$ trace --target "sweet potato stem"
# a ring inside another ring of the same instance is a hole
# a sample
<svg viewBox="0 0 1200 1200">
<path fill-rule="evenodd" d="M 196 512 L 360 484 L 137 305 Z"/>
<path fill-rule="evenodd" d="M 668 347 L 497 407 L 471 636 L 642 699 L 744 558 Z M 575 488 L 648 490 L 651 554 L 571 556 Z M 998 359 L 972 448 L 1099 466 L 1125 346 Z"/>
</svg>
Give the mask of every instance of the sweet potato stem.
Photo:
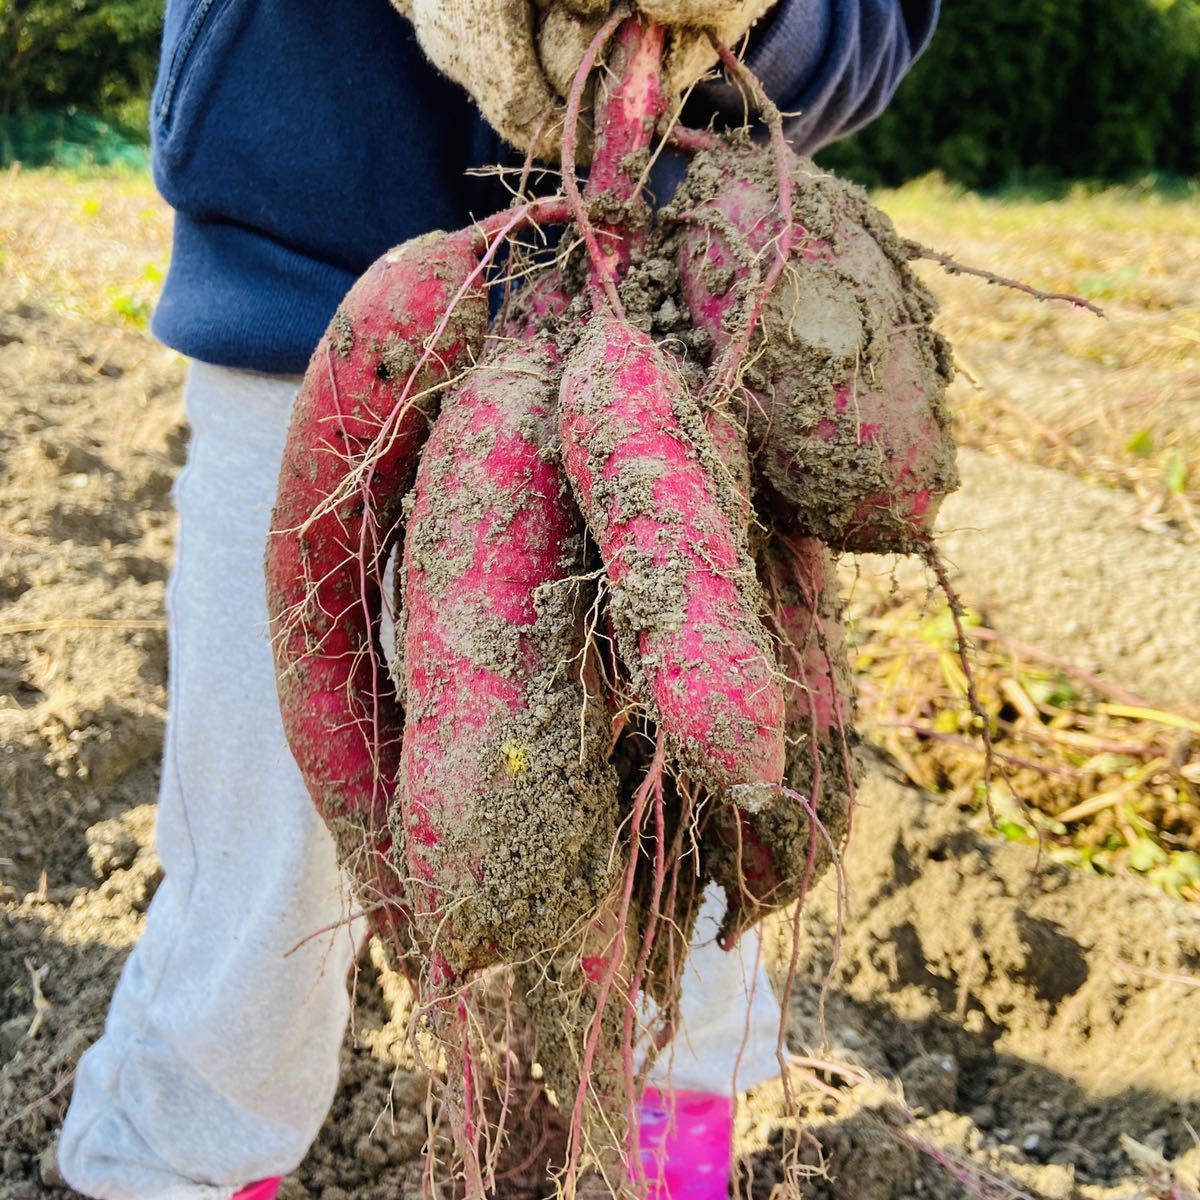
<svg viewBox="0 0 1200 1200">
<path fill-rule="evenodd" d="M 616 29 L 629 16 L 623 7 L 617 7 L 596 33 L 583 56 L 568 95 L 562 143 L 561 161 L 563 182 L 571 214 L 585 243 L 591 265 L 593 282 L 615 313 L 624 314 L 611 265 L 600 244 L 579 188 L 576 172 L 576 146 L 584 91 L 600 53 Z"/>
<path fill-rule="evenodd" d="M 649 148 L 666 102 L 660 73 L 665 31 L 661 25 L 632 16 L 624 6 L 617 8 L 594 35 L 575 75 L 568 98 L 561 159 L 564 185 L 572 216 L 586 245 L 590 267 L 590 284 L 594 297 L 602 297 L 615 314 L 625 316 L 616 286 L 633 252 L 637 224 L 630 220 L 640 177 L 636 165 Z M 615 44 L 606 65 L 615 82 L 598 81 L 592 164 L 585 193 L 579 191 L 575 165 L 578 133 L 584 91 L 600 53 L 615 33 Z M 594 224 L 587 205 L 598 198 L 627 206 L 620 222 Z"/>
<path fill-rule="evenodd" d="M 650 212 L 640 190 L 642 161 L 647 160 L 657 125 L 667 106 L 661 71 L 665 32 L 662 26 L 630 16 L 618 27 L 607 59 L 605 76 L 597 81 L 596 111 L 593 158 L 584 195 L 590 204 L 602 200 L 608 209 L 621 205 L 621 219 L 602 222 L 596 227 L 597 240 L 609 277 L 619 281 L 643 235 Z"/>
</svg>

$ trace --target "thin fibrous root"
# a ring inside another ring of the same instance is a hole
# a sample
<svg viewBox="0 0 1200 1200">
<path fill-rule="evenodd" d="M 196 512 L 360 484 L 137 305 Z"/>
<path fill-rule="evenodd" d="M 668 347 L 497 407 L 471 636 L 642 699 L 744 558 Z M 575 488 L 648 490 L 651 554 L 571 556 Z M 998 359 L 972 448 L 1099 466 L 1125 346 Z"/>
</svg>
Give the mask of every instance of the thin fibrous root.
<svg viewBox="0 0 1200 1200">
<path fill-rule="evenodd" d="M 963 264 L 946 254 L 932 249 L 910 239 L 904 239 L 901 244 L 911 260 L 924 259 L 936 262 L 950 275 L 964 275 L 979 278 L 990 284 L 1015 290 L 1043 302 L 1060 301 L 1091 312 L 1098 317 L 1106 318 L 1107 314 L 1099 306 L 1083 297 L 1071 293 L 1042 290 L 1018 280 L 1003 276 L 985 269 Z"/>
</svg>

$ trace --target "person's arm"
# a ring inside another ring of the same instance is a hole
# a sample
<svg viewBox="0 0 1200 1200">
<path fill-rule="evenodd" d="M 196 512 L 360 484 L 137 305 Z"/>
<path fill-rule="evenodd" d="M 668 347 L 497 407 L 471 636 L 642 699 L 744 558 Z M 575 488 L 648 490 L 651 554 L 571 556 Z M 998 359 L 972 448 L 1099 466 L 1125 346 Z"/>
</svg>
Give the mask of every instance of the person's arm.
<svg viewBox="0 0 1200 1200">
<path fill-rule="evenodd" d="M 787 119 L 785 126 L 789 140 L 798 151 L 809 153 L 867 124 L 885 109 L 901 79 L 930 42 L 941 0 L 781 0 L 754 29 L 745 60 Z M 713 112 L 725 121 L 741 124 L 745 110 L 741 94 L 728 84 L 718 80 L 700 85 L 688 106 L 694 124 Z"/>
</svg>

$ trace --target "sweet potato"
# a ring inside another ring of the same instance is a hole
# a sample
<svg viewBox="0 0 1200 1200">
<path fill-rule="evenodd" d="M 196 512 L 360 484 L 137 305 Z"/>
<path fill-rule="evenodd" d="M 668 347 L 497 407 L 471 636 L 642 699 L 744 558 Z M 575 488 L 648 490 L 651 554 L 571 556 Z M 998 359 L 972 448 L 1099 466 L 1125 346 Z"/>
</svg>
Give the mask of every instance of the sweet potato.
<svg viewBox="0 0 1200 1200">
<path fill-rule="evenodd" d="M 789 532 L 814 534 L 839 549 L 909 552 L 926 537 L 941 499 L 958 485 L 944 391 L 951 374 L 948 349 L 931 327 L 934 300 L 911 272 L 892 227 L 858 189 L 820 171 L 810 162 L 796 157 L 791 171 L 796 239 L 787 267 L 763 309 L 761 331 L 744 366 L 745 406 L 756 461 L 783 527 Z M 714 361 L 743 328 L 781 229 L 771 160 L 765 148 L 733 143 L 696 155 L 671 211 L 683 229 L 678 255 L 681 294 L 695 326 L 709 338 Z"/>
<path fill-rule="evenodd" d="M 759 805 L 727 805 L 715 813 L 709 828 L 710 871 L 726 891 L 727 906 L 721 934 L 727 942 L 768 913 L 790 903 L 803 894 L 819 871 L 830 862 L 845 833 L 855 782 L 853 747 L 854 684 L 847 656 L 837 581 L 829 551 L 814 538 L 774 539 L 762 550 L 761 571 L 770 602 L 772 625 L 777 638 L 780 670 L 786 677 L 787 786 Z M 814 811 L 823 829 L 812 821 Z"/>
<path fill-rule="evenodd" d="M 663 30 L 618 6 L 600 21 L 564 98 L 561 195 L 515 202 L 461 234 L 418 241 L 387 258 L 357 286 L 322 343 L 303 388 L 286 457 L 267 572 L 285 725 L 306 779 L 366 900 L 384 893 L 391 935 L 409 946 L 426 1029 L 442 1039 L 456 1176 L 472 1197 L 485 1193 L 483 1105 L 494 1034 L 471 1019 L 472 972 L 510 967 L 538 1039 L 538 1058 L 572 1125 L 563 1192 L 588 1156 L 619 1189 L 645 1039 L 668 1043 L 690 928 L 707 884 L 726 888 L 725 943 L 771 910 L 800 897 L 841 840 L 854 787 L 853 696 L 830 550 L 925 550 L 936 505 L 956 481 L 944 396 L 950 358 L 931 326 L 933 300 L 907 268 L 907 249 L 863 195 L 790 154 L 775 107 L 724 46 L 717 49 L 725 68 L 757 101 L 772 132 L 769 151 L 741 135 L 664 130 L 671 99 L 662 83 Z M 379 568 L 402 529 L 394 695 L 379 663 Z M 664 131 L 694 159 L 670 209 L 653 212 L 642 186 Z M 484 277 L 507 247 L 514 281 L 556 246 L 553 266 L 504 296 L 487 345 Z M 566 224 L 532 253 L 517 231 Z M 590 156 L 586 186 L 574 169 Z"/>
<path fill-rule="evenodd" d="M 564 468 L 606 565 L 613 619 L 626 661 L 653 718 L 688 771 L 716 791 L 739 785 L 778 785 L 783 773 L 783 698 L 758 613 L 761 597 L 746 550 L 732 530 L 717 493 L 716 473 L 720 468 L 700 415 L 656 346 L 616 316 L 599 311 L 564 365 L 559 408 Z"/>
<path fill-rule="evenodd" d="M 398 764 L 401 716 L 376 645 L 381 602 L 376 569 L 395 534 L 399 499 L 412 477 L 436 399 L 429 390 L 445 381 L 480 345 L 486 326 L 486 297 L 482 287 L 469 284 L 479 265 L 471 234 L 432 233 L 385 253 L 350 290 L 316 349 L 293 409 L 266 555 L 266 588 L 285 734 L 316 807 L 326 821 L 368 904 L 388 898 L 387 913 L 394 917 L 401 890 L 391 863 L 387 813 Z"/>
<path fill-rule="evenodd" d="M 528 340 L 540 334 L 554 334 L 573 299 L 558 267 L 550 266 L 543 269 L 529 281 L 516 289 L 508 299 L 507 304 L 501 315 L 502 325 L 500 331 L 504 336 Z"/>
<path fill-rule="evenodd" d="M 594 909 L 610 885 L 616 829 L 616 774 L 607 763 L 608 717 L 589 668 L 583 621 L 589 603 L 583 525 L 552 450 L 559 359 L 551 339 L 500 341 L 447 398 L 422 458 L 411 499 L 402 565 L 401 668 L 406 719 L 402 757 L 402 795 L 393 823 L 404 831 L 416 938 L 443 982 L 499 960 L 510 962 L 555 944 Z"/>
<path fill-rule="evenodd" d="M 667 103 L 660 70 L 665 31 L 661 25 L 632 20 L 622 23 L 615 34 L 596 99 L 595 146 L 586 192 L 591 209 L 606 213 L 597 230 L 597 242 L 614 277 L 621 277 L 643 242 L 651 213 L 639 190 L 644 181 L 656 124 Z"/>
</svg>

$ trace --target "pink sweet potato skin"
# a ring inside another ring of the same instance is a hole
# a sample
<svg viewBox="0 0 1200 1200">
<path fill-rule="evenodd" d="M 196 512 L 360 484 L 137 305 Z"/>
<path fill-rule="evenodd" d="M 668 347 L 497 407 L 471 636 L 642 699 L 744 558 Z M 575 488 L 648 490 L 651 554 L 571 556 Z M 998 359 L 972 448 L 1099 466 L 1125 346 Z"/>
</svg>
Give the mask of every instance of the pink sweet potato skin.
<svg viewBox="0 0 1200 1200">
<path fill-rule="evenodd" d="M 787 790 L 754 811 L 732 805 L 717 813 L 709 839 L 711 870 L 726 890 L 727 908 L 722 934 L 728 941 L 769 913 L 796 900 L 830 861 L 845 833 L 855 781 L 854 746 L 854 685 L 846 650 L 841 605 L 833 562 L 827 548 L 814 538 L 773 539 L 762 551 L 760 568 L 770 605 L 770 622 L 777 641 L 780 672 L 786 676 Z M 806 801 L 814 807 L 825 831 L 815 830 Z"/>
<path fill-rule="evenodd" d="M 486 325 L 486 296 L 474 286 L 446 318 L 453 299 L 474 273 L 479 261 L 468 236 L 432 233 L 384 254 L 350 290 L 316 349 L 295 404 L 284 453 L 264 570 L 285 735 L 317 808 L 331 829 L 367 900 L 376 901 L 380 892 L 397 903 L 400 890 L 391 863 L 387 811 L 398 765 L 401 714 L 375 646 L 381 603 L 375 568 L 393 536 L 397 515 L 395 502 L 410 482 L 428 429 L 432 400 L 415 398 L 462 366 L 480 345 Z M 329 500 L 343 493 L 347 476 L 359 468 L 363 485 L 334 505 Z M 390 434 L 381 453 L 371 446 L 387 422 Z M 432 355 L 422 362 L 422 348 L 441 327 Z M 361 470 L 366 455 L 375 457 L 372 471 Z M 393 904 L 381 920 L 396 917 Z"/>
<path fill-rule="evenodd" d="M 621 277 L 644 240 L 650 210 L 638 193 L 645 166 L 652 149 L 657 124 L 669 102 L 660 72 L 665 33 L 663 26 L 634 19 L 626 20 L 618 30 L 609 49 L 604 72 L 597 86 L 594 154 L 587 185 L 587 197 L 592 206 L 620 214 L 618 220 L 601 220 L 596 230 L 599 247 L 616 279 Z"/>
<path fill-rule="evenodd" d="M 449 983 L 467 971 L 552 948 L 595 907 L 610 885 L 616 830 L 616 776 L 607 762 L 608 718 L 594 681 L 588 681 L 583 619 L 588 603 L 583 525 L 553 451 L 559 358 L 550 338 L 498 342 L 446 400 L 420 464 L 410 506 L 402 566 L 404 605 L 399 642 L 406 720 L 401 768 L 402 792 L 393 823 L 403 828 L 416 940 L 431 960 L 435 983 Z"/>
<path fill-rule="evenodd" d="M 783 538 L 776 534 L 761 550 L 763 584 L 768 598 L 767 624 L 777 645 L 780 675 L 784 680 L 787 762 L 784 785 L 814 800 L 814 747 L 831 748 L 848 735 L 853 716 L 852 681 L 847 663 L 835 572 L 829 551 L 814 538 Z M 723 933 L 728 942 L 767 913 L 795 899 L 802 887 L 811 847 L 815 867 L 829 860 L 825 841 L 810 846 L 810 823 L 802 803 L 782 790 L 750 809 L 731 802 L 717 809 L 706 832 L 711 864 L 729 899 Z M 746 434 L 732 411 L 714 406 L 705 413 L 705 421 L 733 494 L 736 518 L 748 532 L 753 519 L 750 460 Z M 816 779 L 823 792 L 828 781 Z"/>
<path fill-rule="evenodd" d="M 831 545 L 854 550 L 907 551 L 926 538 L 941 499 L 958 485 L 944 389 L 951 375 L 948 349 L 931 328 L 933 299 L 907 267 L 903 248 L 886 218 L 870 206 L 864 194 L 797 157 L 792 173 L 798 230 L 788 267 L 763 311 L 761 336 L 746 373 L 746 414 L 758 467 L 785 530 L 818 534 Z M 685 229 L 678 256 L 682 295 L 696 327 L 710 338 L 714 360 L 741 328 L 781 226 L 770 163 L 762 149 L 735 145 L 697 156 L 673 209 Z"/>
<path fill-rule="evenodd" d="M 852 723 L 854 708 L 852 680 L 846 656 L 845 637 L 835 568 L 830 551 L 815 538 L 795 537 L 776 541 L 764 551 L 764 572 L 773 615 L 781 642 L 781 667 L 789 678 L 785 691 L 788 730 L 796 734 L 809 733 L 821 741 Z"/>
<path fill-rule="evenodd" d="M 614 625 L 626 660 L 657 724 L 688 771 L 715 790 L 740 785 L 778 785 L 783 771 L 783 698 L 758 613 L 761 599 L 745 549 L 720 501 L 716 473 L 721 469 L 699 413 L 656 346 L 618 317 L 599 311 L 566 362 L 560 392 L 559 421 L 565 470 L 606 565 Z"/>
</svg>

